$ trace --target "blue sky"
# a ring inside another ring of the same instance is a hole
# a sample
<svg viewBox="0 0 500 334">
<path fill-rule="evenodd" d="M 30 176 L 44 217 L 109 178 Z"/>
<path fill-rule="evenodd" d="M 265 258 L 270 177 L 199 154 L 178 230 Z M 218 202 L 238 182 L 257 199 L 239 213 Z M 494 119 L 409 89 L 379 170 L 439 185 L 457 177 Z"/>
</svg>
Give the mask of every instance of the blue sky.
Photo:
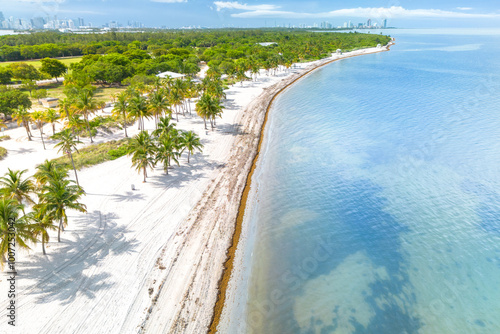
<svg viewBox="0 0 500 334">
<path fill-rule="evenodd" d="M 389 25 L 400 27 L 498 27 L 500 22 L 500 3 L 496 0 L 365 0 L 335 1 L 320 0 L 316 1 L 277 0 L 261 1 L 252 0 L 244 1 L 169 0 L 0 0 L 0 9 L 6 18 L 10 16 L 29 18 L 37 16 L 57 15 L 58 18 L 72 18 L 83 17 L 85 21 L 100 25 L 114 19 L 124 24 L 129 20 L 141 21 L 148 26 L 164 26 L 172 28 L 191 25 L 214 27 L 232 26 L 251 27 L 282 25 L 311 24 L 315 22 L 327 21 L 337 25 L 342 25 L 344 21 L 364 22 L 369 18 L 376 22 L 387 18 Z"/>
</svg>

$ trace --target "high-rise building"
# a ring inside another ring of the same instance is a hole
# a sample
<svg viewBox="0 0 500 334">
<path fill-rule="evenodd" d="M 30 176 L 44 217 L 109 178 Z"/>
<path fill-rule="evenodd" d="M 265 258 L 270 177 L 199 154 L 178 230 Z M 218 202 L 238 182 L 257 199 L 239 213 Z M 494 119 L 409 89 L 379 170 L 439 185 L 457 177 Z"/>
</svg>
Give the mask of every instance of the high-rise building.
<svg viewBox="0 0 500 334">
<path fill-rule="evenodd" d="M 4 21 L 5 20 L 4 16 L 2 12 L 0 12 L 0 23 Z"/>
<path fill-rule="evenodd" d="M 387 28 L 387 19 L 384 19 L 383 22 L 383 28 Z"/>
<path fill-rule="evenodd" d="M 368 19 L 367 23 L 367 27 L 371 27 L 372 25 L 372 20 L 370 19 Z"/>
<path fill-rule="evenodd" d="M 85 26 L 84 19 L 79 17 L 77 23 L 78 27 L 82 27 Z"/>
<path fill-rule="evenodd" d="M 35 29 L 42 29 L 44 28 L 45 20 L 41 17 L 34 17 L 31 21 L 32 27 Z"/>
</svg>

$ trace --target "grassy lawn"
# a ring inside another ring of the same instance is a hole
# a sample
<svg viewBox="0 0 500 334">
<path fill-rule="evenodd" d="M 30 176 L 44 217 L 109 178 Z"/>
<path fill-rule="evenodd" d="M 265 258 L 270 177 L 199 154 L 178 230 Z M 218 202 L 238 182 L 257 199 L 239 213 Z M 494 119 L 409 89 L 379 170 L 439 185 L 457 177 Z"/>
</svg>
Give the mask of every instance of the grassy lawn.
<svg viewBox="0 0 500 334">
<path fill-rule="evenodd" d="M 79 170 L 85 167 L 89 167 L 95 165 L 108 161 L 116 159 L 127 154 L 128 152 L 127 146 L 129 139 L 125 138 L 120 140 L 113 140 L 108 142 L 91 145 L 83 148 L 79 150 L 79 153 L 75 152 L 73 153 L 73 157 L 76 169 Z M 69 157 L 67 155 L 51 160 L 57 163 L 68 169 L 72 169 L 71 161 Z"/>
<path fill-rule="evenodd" d="M 10 64 L 14 63 L 23 62 L 32 65 L 36 68 L 38 69 L 42 66 L 40 60 L 23 60 L 21 61 L 0 62 L 0 66 L 7 66 Z M 55 58 L 63 63 L 67 66 L 68 66 L 72 63 L 78 62 L 83 58 L 80 56 L 76 57 L 73 57 Z"/>
<path fill-rule="evenodd" d="M 112 100 L 111 95 L 119 93 L 126 90 L 127 86 L 115 87 L 102 87 L 98 86 L 96 91 L 94 97 L 97 102 L 101 102 L 103 101 L 107 102 Z M 51 97 L 62 99 L 66 97 L 63 92 L 64 86 L 62 82 L 58 83 L 53 83 L 39 86 L 40 89 L 47 89 L 48 96 Z M 38 101 L 36 99 L 32 99 L 33 106 L 38 105 Z"/>
</svg>

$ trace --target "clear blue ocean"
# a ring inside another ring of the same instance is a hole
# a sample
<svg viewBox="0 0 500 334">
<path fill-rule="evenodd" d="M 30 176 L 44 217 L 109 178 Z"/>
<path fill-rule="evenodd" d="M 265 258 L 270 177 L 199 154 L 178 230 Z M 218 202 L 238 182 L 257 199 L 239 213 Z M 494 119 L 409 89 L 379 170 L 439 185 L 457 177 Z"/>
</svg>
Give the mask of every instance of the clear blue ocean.
<svg viewBox="0 0 500 334">
<path fill-rule="evenodd" d="M 326 333 L 440 333 L 500 333 L 500 33 L 426 33 L 389 31 L 397 43 L 390 52 L 358 57 L 335 62 L 302 79 L 278 97 L 270 112 L 261 158 L 254 177 L 255 201 L 246 218 L 255 231 L 250 270 L 246 316 L 246 332 L 263 334 Z"/>
</svg>

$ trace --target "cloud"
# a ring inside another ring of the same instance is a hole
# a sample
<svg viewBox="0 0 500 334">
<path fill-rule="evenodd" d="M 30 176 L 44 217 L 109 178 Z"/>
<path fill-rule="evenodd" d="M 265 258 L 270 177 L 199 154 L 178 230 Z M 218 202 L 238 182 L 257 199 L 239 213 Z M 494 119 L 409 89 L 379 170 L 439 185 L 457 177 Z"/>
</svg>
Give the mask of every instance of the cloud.
<svg viewBox="0 0 500 334">
<path fill-rule="evenodd" d="M 456 7 L 456 9 L 464 11 L 472 10 L 474 8 L 468 7 Z"/>
<path fill-rule="evenodd" d="M 151 0 L 152 2 L 167 3 L 183 3 L 188 1 L 186 0 Z"/>
<path fill-rule="evenodd" d="M 406 9 L 400 6 L 373 8 L 365 8 L 361 7 L 355 8 L 334 10 L 334 11 L 314 13 L 286 11 L 278 10 L 279 6 L 269 4 L 255 5 L 250 5 L 233 2 L 215 1 L 215 5 L 218 12 L 222 9 L 237 10 L 243 11 L 231 14 L 232 17 L 241 18 L 271 17 L 274 18 L 322 18 L 345 17 L 380 18 L 460 18 L 464 19 L 471 18 L 500 18 L 500 13 L 477 14 L 451 11 L 447 11 L 436 9 Z"/>
<path fill-rule="evenodd" d="M 235 9 L 251 11 L 272 11 L 281 7 L 274 5 L 270 4 L 254 5 L 240 4 L 242 3 L 235 2 L 215 1 L 214 4 L 216 6 L 216 10 L 219 11 L 223 9 Z"/>
</svg>

